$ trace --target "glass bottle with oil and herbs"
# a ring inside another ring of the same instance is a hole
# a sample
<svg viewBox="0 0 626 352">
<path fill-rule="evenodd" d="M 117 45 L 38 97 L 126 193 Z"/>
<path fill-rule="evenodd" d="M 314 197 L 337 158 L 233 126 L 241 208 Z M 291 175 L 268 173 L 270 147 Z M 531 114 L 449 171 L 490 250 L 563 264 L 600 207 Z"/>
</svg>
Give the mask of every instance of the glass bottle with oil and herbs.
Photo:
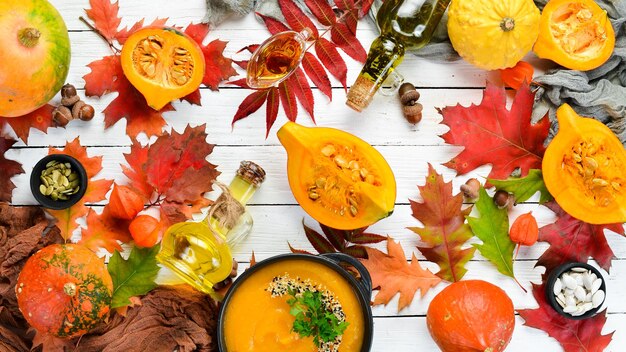
<svg viewBox="0 0 626 352">
<path fill-rule="evenodd" d="M 248 161 L 243 161 L 228 187 L 213 205 L 206 219 L 200 222 L 184 222 L 173 225 L 166 232 L 163 238 L 160 251 L 157 256 L 157 260 L 175 273 L 184 281 L 202 292 L 209 294 L 214 294 L 213 285 L 229 277 L 233 267 L 233 258 L 231 250 L 243 241 L 251 231 L 253 224 L 252 216 L 245 210 L 245 205 L 250 199 L 265 179 L 265 171 L 255 163 Z"/>
<path fill-rule="evenodd" d="M 394 86 L 398 86 L 402 77 L 394 73 L 396 67 L 402 62 L 406 49 L 414 50 L 425 46 L 430 40 L 448 5 L 451 0 L 386 0 L 378 11 L 376 19 L 381 31 L 380 36 L 373 41 L 365 64 L 356 81 L 350 88 L 347 98 L 347 105 L 357 111 L 361 111 L 367 107 L 375 94 L 390 76 L 395 79 Z"/>
</svg>

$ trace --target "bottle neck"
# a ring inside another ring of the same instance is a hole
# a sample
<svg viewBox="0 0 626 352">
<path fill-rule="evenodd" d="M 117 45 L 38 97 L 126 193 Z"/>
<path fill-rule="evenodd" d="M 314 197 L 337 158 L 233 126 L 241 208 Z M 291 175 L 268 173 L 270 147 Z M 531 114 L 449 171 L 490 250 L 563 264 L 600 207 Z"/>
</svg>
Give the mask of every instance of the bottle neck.
<svg viewBox="0 0 626 352">
<path fill-rule="evenodd" d="M 375 39 L 371 46 L 366 62 L 356 81 L 351 87 L 347 97 L 347 105 L 357 111 L 361 111 L 367 107 L 383 83 L 401 62 L 404 56 L 405 52 L 404 46 L 393 37 L 382 35 Z"/>
</svg>

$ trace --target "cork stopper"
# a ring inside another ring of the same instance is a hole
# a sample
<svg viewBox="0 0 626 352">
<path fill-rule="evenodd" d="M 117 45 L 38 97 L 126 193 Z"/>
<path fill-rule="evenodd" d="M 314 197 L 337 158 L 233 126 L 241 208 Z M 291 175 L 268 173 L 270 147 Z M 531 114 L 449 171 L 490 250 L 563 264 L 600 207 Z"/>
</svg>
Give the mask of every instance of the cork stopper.
<svg viewBox="0 0 626 352">
<path fill-rule="evenodd" d="M 374 96 L 376 91 L 375 82 L 363 76 L 364 75 L 359 75 L 357 79 L 350 89 L 347 96 L 347 100 L 346 104 L 350 107 L 356 111 L 360 112 L 366 108 L 370 103 Z"/>
<path fill-rule="evenodd" d="M 257 164 L 253 162 L 249 161 L 242 161 L 238 170 L 237 171 L 237 176 L 238 176 L 257 187 L 265 180 L 266 172 Z"/>
</svg>

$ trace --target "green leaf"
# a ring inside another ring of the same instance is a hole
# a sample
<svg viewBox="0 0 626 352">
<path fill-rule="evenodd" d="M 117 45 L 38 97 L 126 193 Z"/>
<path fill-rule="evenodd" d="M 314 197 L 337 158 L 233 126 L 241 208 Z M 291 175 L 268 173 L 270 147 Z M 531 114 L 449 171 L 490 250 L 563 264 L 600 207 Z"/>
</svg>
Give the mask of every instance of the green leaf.
<svg viewBox="0 0 626 352">
<path fill-rule="evenodd" d="M 133 247 L 128 260 L 124 260 L 118 251 L 115 251 L 108 264 L 108 270 L 112 278 L 114 287 L 111 307 L 114 308 L 126 306 L 131 303 L 129 298 L 135 296 L 143 295 L 154 289 L 157 285 L 154 281 L 159 271 L 156 259 L 156 255 L 159 250 L 159 245 L 149 248 L 143 248 Z"/>
<path fill-rule="evenodd" d="M 481 217 L 467 217 L 468 222 L 473 232 L 483 243 L 481 244 L 472 244 L 484 257 L 494 264 L 500 273 L 514 278 L 513 269 L 513 253 L 515 245 L 510 239 L 508 235 L 509 224 L 507 208 L 499 209 L 483 188 L 481 187 L 479 194 L 479 198 L 475 205 Z"/>
<path fill-rule="evenodd" d="M 286 301 L 291 308 L 290 312 L 295 318 L 292 328 L 293 332 L 297 333 L 302 337 L 306 337 L 313 336 L 315 344 L 319 346 L 324 342 L 331 342 L 338 336 L 343 334 L 348 325 L 347 321 L 339 323 L 339 319 L 332 312 L 327 310 L 323 302 L 322 292 L 306 290 L 299 295 L 290 290 L 288 294 L 292 297 Z"/>
<path fill-rule="evenodd" d="M 517 203 L 525 202 L 537 192 L 540 192 L 540 198 L 539 202 L 542 204 L 552 199 L 552 197 L 545 185 L 542 175 L 542 171 L 537 169 L 531 169 L 526 177 L 518 178 L 509 178 L 506 180 L 489 179 L 488 181 L 498 189 L 504 190 L 514 195 Z"/>
</svg>

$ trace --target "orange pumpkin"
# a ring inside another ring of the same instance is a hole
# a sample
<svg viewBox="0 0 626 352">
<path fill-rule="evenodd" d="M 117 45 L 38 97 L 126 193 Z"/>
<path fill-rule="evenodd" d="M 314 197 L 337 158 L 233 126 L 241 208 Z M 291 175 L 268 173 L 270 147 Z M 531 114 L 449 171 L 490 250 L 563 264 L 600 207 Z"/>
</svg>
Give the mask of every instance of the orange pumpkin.
<svg viewBox="0 0 626 352">
<path fill-rule="evenodd" d="M 173 100 L 187 96 L 196 90 L 202 82 L 205 71 L 205 61 L 203 52 L 195 41 L 185 34 L 173 28 L 161 27 L 147 27 L 134 32 L 125 42 L 121 52 L 121 63 L 124 74 L 134 87 L 143 94 L 149 106 L 156 110 L 160 110 L 167 104 Z"/>
<path fill-rule="evenodd" d="M 442 290 L 431 302 L 427 312 L 427 324 L 430 334 L 443 352 L 481 352 L 485 351 L 496 352 L 504 351 L 512 336 L 515 323 L 514 308 L 511 300 L 502 289 L 490 283 L 480 280 L 468 280 L 454 283 Z"/>
<path fill-rule="evenodd" d="M 549 59 L 569 69 L 586 71 L 596 68 L 608 60 L 613 51 L 615 43 L 615 34 L 606 12 L 602 9 L 592 0 L 550 0 L 544 8 L 540 19 L 538 39 L 534 45 L 533 50 L 539 57 Z"/>
<path fill-rule="evenodd" d="M 0 117 L 13 117 L 25 115 L 44 105 L 53 98 L 63 85 L 68 73 L 70 61 L 70 44 L 67 29 L 63 20 L 58 11 L 47 0 L 1 0 L 0 5 L 0 42 L 2 46 L 0 53 Z"/>
<path fill-rule="evenodd" d="M 542 161 L 542 169 L 545 185 L 558 204 L 570 215 L 590 224 L 626 223 L 626 177 L 624 173 L 626 166 L 626 150 L 616 136 L 607 126 L 592 118 L 581 117 L 567 104 L 563 104 L 556 112 L 559 125 L 558 132 L 547 148 Z"/>
<path fill-rule="evenodd" d="M 54 244 L 42 249 L 29 258 L 19 275 L 16 286 L 16 294 L 18 302 L 18 306 L 24 317 L 31 326 L 40 332 L 63 338 L 75 337 L 86 333 L 102 321 L 110 309 L 113 286 L 112 280 L 102 259 L 97 257 L 93 252 L 83 246 L 74 244 Z"/>
<path fill-rule="evenodd" d="M 396 194 L 396 181 L 391 169 L 381 154 L 368 143 L 351 134 L 333 128 L 305 127 L 289 121 L 276 134 L 288 153 L 287 172 L 290 187 L 297 201 L 309 215 L 322 224 L 335 229 L 350 230 L 368 226 L 390 215 L 394 209 Z"/>
</svg>

